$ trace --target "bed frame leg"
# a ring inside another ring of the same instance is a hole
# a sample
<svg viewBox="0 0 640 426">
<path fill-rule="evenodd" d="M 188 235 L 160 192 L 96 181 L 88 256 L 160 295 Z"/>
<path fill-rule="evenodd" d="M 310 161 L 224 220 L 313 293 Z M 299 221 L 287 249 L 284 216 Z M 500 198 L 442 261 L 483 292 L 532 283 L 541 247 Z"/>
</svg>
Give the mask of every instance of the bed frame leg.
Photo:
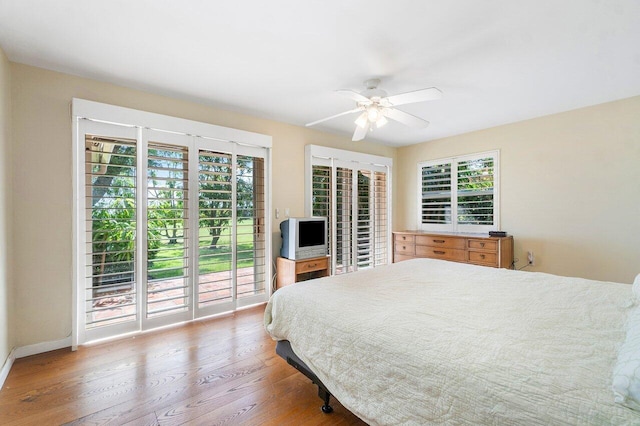
<svg viewBox="0 0 640 426">
<path fill-rule="evenodd" d="M 328 391 L 323 389 L 319 386 L 318 387 L 318 396 L 324 401 L 324 405 L 321 408 L 322 412 L 327 414 L 332 412 L 333 408 L 329 405 L 331 395 Z"/>
</svg>

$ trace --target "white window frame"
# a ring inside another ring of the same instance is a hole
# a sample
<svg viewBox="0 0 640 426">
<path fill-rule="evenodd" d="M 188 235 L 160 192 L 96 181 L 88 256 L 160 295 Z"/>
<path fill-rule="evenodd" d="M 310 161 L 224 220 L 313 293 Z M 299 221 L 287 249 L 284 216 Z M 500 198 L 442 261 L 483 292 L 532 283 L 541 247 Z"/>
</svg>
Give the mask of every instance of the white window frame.
<svg viewBox="0 0 640 426">
<path fill-rule="evenodd" d="M 305 214 L 309 217 L 312 213 L 312 165 L 322 165 L 331 167 L 333 175 L 332 182 L 335 182 L 335 167 L 345 168 L 353 170 L 365 170 L 373 172 L 385 172 L 387 176 L 387 225 L 386 246 L 387 263 L 391 263 L 392 245 L 392 210 L 393 162 L 392 158 L 315 145 L 306 145 L 305 150 Z M 333 274 L 336 269 L 336 255 L 335 226 L 332 226 L 331 245 L 331 270 Z M 354 180 L 353 191 L 354 200 L 357 197 L 357 180 Z M 352 238 L 353 252 L 357 252 L 356 238 Z M 357 204 L 353 203 L 354 217 L 357 217 Z M 335 203 L 333 203 L 333 218 L 336 216 Z M 335 184 L 332 193 L 332 197 L 335 201 Z M 357 270 L 357 262 L 354 262 L 354 270 Z"/>
<path fill-rule="evenodd" d="M 96 125 L 103 123 L 133 130 L 141 148 L 146 147 L 144 134 L 151 131 L 166 132 L 168 136 L 172 134 L 181 135 L 189 140 L 190 152 L 195 153 L 206 139 L 208 148 L 218 146 L 237 155 L 259 148 L 264 151 L 265 171 L 265 260 L 265 294 L 246 298 L 226 307 L 226 311 L 267 301 L 271 294 L 272 260 L 271 241 L 271 156 L 272 140 L 271 136 L 153 113 L 80 99 L 73 98 L 71 103 L 72 119 L 72 159 L 74 168 L 72 177 L 73 195 L 72 275 L 74 284 L 72 322 L 72 350 L 76 350 L 78 345 L 86 342 L 86 332 L 80 317 L 85 314 L 78 301 L 83 299 L 85 271 L 84 257 L 85 253 L 83 248 L 85 244 L 84 215 L 85 179 L 83 174 L 84 166 L 84 147 L 85 143 L 82 123 L 88 121 Z M 197 227 L 198 216 L 194 215 L 192 219 Z M 192 207 L 197 205 L 197 199 L 191 199 Z M 184 320 L 192 320 L 201 316 L 192 316 Z M 140 326 L 131 332 L 142 332 Z M 220 313 L 212 310 L 208 315 Z M 140 217 L 138 219 L 142 223 L 147 221 Z M 139 179 L 146 178 L 139 172 Z M 190 311 L 196 314 L 197 308 Z"/>
<path fill-rule="evenodd" d="M 417 221 L 418 229 L 424 231 L 448 232 L 461 233 L 485 233 L 500 229 L 500 150 L 492 150 L 483 152 L 437 159 L 425 161 L 417 163 Z M 493 212 L 493 217 L 494 221 L 493 225 L 480 225 L 458 224 L 457 218 L 458 202 L 457 203 L 458 195 L 457 166 L 459 162 L 492 157 L 494 161 Z M 427 167 L 451 162 L 451 223 L 447 224 L 430 224 L 422 223 L 422 168 Z"/>
</svg>

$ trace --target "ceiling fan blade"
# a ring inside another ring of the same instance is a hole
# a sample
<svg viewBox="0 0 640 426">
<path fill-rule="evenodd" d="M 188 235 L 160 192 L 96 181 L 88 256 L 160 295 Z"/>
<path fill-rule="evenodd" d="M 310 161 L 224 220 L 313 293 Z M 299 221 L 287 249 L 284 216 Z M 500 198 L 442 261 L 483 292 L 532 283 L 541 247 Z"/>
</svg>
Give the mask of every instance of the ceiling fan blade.
<svg viewBox="0 0 640 426">
<path fill-rule="evenodd" d="M 318 124 L 322 122 L 326 121 L 345 115 L 350 114 L 361 111 L 363 109 L 359 107 L 354 109 L 337 114 L 312 122 L 306 124 L 305 126 L 308 127 Z"/>
<path fill-rule="evenodd" d="M 438 88 L 433 87 L 431 88 L 423 89 L 390 96 L 384 98 L 390 105 L 395 106 L 419 102 L 434 100 L 442 98 L 442 93 Z"/>
<path fill-rule="evenodd" d="M 353 100 L 359 103 L 371 104 L 372 103 L 370 99 L 354 91 L 347 89 L 340 89 L 342 90 L 337 90 L 336 92 Z"/>
<path fill-rule="evenodd" d="M 353 135 L 352 141 L 359 141 L 365 138 L 366 135 L 370 127 L 370 124 L 367 120 L 365 127 L 360 127 L 362 126 L 356 125 L 355 131 Z"/>
<path fill-rule="evenodd" d="M 422 128 L 426 128 L 429 124 L 429 122 L 423 119 L 410 114 L 400 110 L 392 108 L 385 108 L 382 112 L 384 116 L 401 123 L 411 127 Z"/>
</svg>

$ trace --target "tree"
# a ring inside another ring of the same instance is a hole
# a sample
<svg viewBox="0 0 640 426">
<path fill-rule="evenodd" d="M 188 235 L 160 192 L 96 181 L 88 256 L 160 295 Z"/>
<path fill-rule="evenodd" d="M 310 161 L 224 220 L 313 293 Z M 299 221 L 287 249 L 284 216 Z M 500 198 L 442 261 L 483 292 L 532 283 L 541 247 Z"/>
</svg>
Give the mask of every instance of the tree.
<svg viewBox="0 0 640 426">
<path fill-rule="evenodd" d="M 200 227 L 207 228 L 211 238 L 210 249 L 216 248 L 223 231 L 228 228 L 231 220 L 234 206 L 232 204 L 232 180 L 234 176 L 232 167 L 231 156 L 227 154 L 208 153 L 200 155 L 199 197 Z M 236 205 L 238 218 L 249 217 L 253 216 L 254 200 L 254 187 L 253 174 L 254 162 L 252 157 L 237 156 L 236 185 Z"/>
<path fill-rule="evenodd" d="M 493 161 L 489 158 L 466 161 L 458 164 L 458 223 L 485 224 L 493 224 L 493 189 L 494 185 L 493 166 Z"/>
<path fill-rule="evenodd" d="M 105 278 L 110 281 L 133 281 L 135 251 L 136 213 L 135 160 L 136 150 L 135 146 L 111 141 L 116 145 L 113 149 L 107 166 L 94 161 L 91 167 L 91 195 L 92 201 L 91 218 L 92 248 L 94 269 L 93 274 L 98 285 L 103 283 Z M 158 233 L 150 228 L 148 235 L 149 258 L 153 259 L 155 255 L 154 249 L 158 248 L 160 243 Z M 123 273 L 125 277 L 118 277 Z"/>
<path fill-rule="evenodd" d="M 186 170 L 183 166 L 186 158 L 186 151 L 181 150 L 165 149 L 161 147 L 155 147 L 149 150 L 148 169 L 148 175 L 151 182 L 148 188 L 148 215 L 149 225 L 166 237 L 169 245 L 177 244 L 178 240 L 184 237 L 184 228 L 183 223 L 185 216 L 184 211 L 185 207 L 184 202 L 185 198 L 184 183 L 187 178 Z"/>
</svg>

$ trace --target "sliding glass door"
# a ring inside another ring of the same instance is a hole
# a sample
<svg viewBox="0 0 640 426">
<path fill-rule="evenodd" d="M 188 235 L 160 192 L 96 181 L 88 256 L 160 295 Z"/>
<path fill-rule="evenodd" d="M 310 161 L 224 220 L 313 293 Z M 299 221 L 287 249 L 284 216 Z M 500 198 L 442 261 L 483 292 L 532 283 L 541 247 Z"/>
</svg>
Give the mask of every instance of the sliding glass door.
<svg viewBox="0 0 640 426">
<path fill-rule="evenodd" d="M 80 259 L 84 272 L 77 293 L 80 343 L 130 332 L 144 330 L 231 310 L 237 307 L 265 301 L 268 296 L 268 281 L 265 217 L 265 150 L 180 134 L 81 120 L 78 135 L 84 142 L 84 161 L 81 165 L 84 191 L 84 209 L 77 214 L 83 229 Z"/>
<path fill-rule="evenodd" d="M 387 184 L 389 169 L 384 166 L 332 159 L 311 157 L 310 169 L 310 213 L 315 216 L 324 216 L 329 218 L 330 249 L 333 274 L 342 274 L 389 263 L 389 207 L 388 198 L 389 188 Z"/>
<path fill-rule="evenodd" d="M 196 309 L 199 316 L 230 310 L 233 306 L 241 306 L 259 302 L 266 297 L 268 289 L 266 285 L 268 280 L 266 253 L 265 202 L 265 162 L 263 157 L 252 155 L 235 155 L 210 149 L 200 149 L 198 153 L 198 219 L 197 246 L 197 300 Z M 239 151 L 248 151 L 243 147 L 239 147 Z"/>
</svg>

